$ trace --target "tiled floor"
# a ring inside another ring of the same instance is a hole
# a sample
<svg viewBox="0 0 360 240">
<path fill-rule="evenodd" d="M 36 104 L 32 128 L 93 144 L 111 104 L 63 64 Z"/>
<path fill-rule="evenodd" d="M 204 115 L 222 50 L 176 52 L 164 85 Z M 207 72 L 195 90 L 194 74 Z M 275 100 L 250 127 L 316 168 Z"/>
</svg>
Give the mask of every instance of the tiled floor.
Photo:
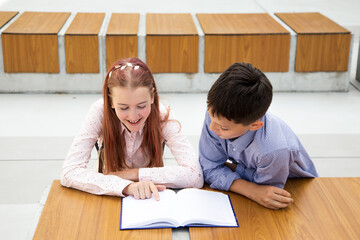
<svg viewBox="0 0 360 240">
<path fill-rule="evenodd" d="M 0 121 L 0 239 L 31 239 L 31 233 L 34 228 L 34 221 L 38 216 L 41 197 L 53 179 L 59 179 L 59 174 L 63 160 L 75 134 L 76 134 L 91 103 L 100 97 L 100 95 L 57 95 L 1 94 L 0 99 L 1 116 Z M 284 119 L 299 136 L 315 163 L 320 176 L 355 176 L 360 177 L 360 109 L 360 84 L 355 79 L 355 69 L 359 44 L 358 39 L 354 44 L 352 61 L 351 80 L 356 88 L 351 85 L 350 92 L 340 93 L 275 93 L 270 111 Z M 260 0 L 256 1 L 236 1 L 236 6 L 241 7 L 241 12 L 278 11 L 321 11 L 342 24 L 360 30 L 360 19 L 357 6 L 359 0 L 348 0 L 344 2 L 322 0 L 318 1 L 303 0 L 292 3 L 282 0 L 267 1 Z M 63 11 L 67 10 L 78 11 L 96 11 L 143 12 L 149 9 L 146 1 L 137 1 L 139 7 L 130 1 L 114 5 L 114 1 L 66 1 L 49 2 L 38 0 L 29 1 L 19 0 L 0 0 L 0 10 Z M 182 130 L 189 138 L 196 149 L 206 107 L 206 94 L 161 94 L 161 100 L 171 106 L 182 125 Z M 212 12 L 233 10 L 232 1 L 226 1 L 218 8 L 218 1 L 212 0 L 204 4 L 196 3 L 195 8 L 190 8 L 194 1 L 183 0 L 176 11 L 191 12 Z M 173 7 L 163 1 L 157 0 L 151 12 L 174 12 Z M 171 158 L 170 153 L 166 152 L 166 157 Z"/>
</svg>

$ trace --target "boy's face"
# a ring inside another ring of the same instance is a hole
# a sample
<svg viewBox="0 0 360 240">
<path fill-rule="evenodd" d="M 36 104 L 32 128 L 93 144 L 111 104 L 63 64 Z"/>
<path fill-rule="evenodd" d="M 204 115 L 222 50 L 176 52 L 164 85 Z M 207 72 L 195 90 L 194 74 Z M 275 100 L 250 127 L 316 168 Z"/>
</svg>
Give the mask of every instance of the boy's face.
<svg viewBox="0 0 360 240">
<path fill-rule="evenodd" d="M 209 129 L 217 134 L 220 138 L 225 139 L 230 139 L 239 137 L 246 133 L 248 131 L 255 131 L 263 126 L 264 123 L 262 121 L 258 120 L 246 126 L 242 124 L 238 123 L 236 123 L 232 120 L 230 121 L 224 117 L 216 115 L 212 115 L 211 110 L 208 110 L 209 116 L 210 114 L 211 122 L 209 128 Z"/>
</svg>

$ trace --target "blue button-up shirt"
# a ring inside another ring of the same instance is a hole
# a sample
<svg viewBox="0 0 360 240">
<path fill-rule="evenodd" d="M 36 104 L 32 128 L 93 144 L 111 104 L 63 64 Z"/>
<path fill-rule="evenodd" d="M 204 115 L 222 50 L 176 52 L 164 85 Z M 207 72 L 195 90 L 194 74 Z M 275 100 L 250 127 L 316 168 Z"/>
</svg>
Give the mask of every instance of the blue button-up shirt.
<svg viewBox="0 0 360 240">
<path fill-rule="evenodd" d="M 260 119 L 265 123 L 263 127 L 255 131 L 248 131 L 243 135 L 235 139 L 222 139 L 209 129 L 211 119 L 208 113 L 206 114 L 199 145 L 200 161 L 204 174 L 205 181 L 213 188 L 228 191 L 233 181 L 240 178 L 255 183 L 265 185 L 271 185 L 283 188 L 286 182 L 287 178 L 308 177 L 314 177 L 318 176 L 315 167 L 308 154 L 297 137 L 287 124 L 277 117 L 269 113 Z M 223 164 L 228 160 L 235 162 L 237 166 L 234 172 Z"/>
</svg>

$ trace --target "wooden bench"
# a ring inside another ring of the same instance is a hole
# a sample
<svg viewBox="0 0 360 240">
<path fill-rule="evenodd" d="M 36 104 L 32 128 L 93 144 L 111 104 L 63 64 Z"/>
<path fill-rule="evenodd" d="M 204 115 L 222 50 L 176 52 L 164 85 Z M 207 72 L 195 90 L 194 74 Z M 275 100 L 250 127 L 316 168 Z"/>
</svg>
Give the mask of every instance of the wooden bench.
<svg viewBox="0 0 360 240">
<path fill-rule="evenodd" d="M 129 14 L 113 13 L 111 17 L 109 25 L 106 34 L 106 65 L 108 70 L 114 62 L 119 59 L 134 57 L 138 57 L 138 37 L 137 37 L 139 25 L 139 14 Z"/>
<path fill-rule="evenodd" d="M 59 73 L 58 40 L 57 34 L 65 23 L 70 14 L 71 13 L 29 12 L 25 12 L 7 28 L 2 32 L 2 41 L 4 64 L 4 71 L 8 73 L 20 73 L 24 72 L 35 73 Z"/>
<path fill-rule="evenodd" d="M 153 73 L 194 73 L 198 72 L 199 37 L 193 20 L 191 14 L 146 14 L 146 60 L 147 64 Z"/>
<path fill-rule="evenodd" d="M 99 73 L 99 40 L 98 36 L 103 20 L 105 16 L 105 13 L 78 13 L 75 17 L 69 28 L 67 30 L 65 34 L 65 44 L 66 66 L 66 73 Z"/>
<path fill-rule="evenodd" d="M 296 59 L 295 70 L 297 72 L 312 72 L 325 71 L 329 72 L 342 71 L 347 71 L 348 69 L 351 36 L 350 32 L 323 15 L 319 13 L 275 13 L 279 18 L 297 33 Z"/>
<path fill-rule="evenodd" d="M 248 62 L 265 72 L 287 72 L 289 68 L 290 33 L 269 15 L 264 12 L 259 14 L 197 14 L 200 23 L 205 35 L 205 64 L 204 68 L 206 73 L 215 73 L 222 72 L 228 67 L 235 62 Z"/>
<path fill-rule="evenodd" d="M 14 12 L 0 11 L 0 29 L 14 17 L 18 14 L 18 12 Z"/>
</svg>

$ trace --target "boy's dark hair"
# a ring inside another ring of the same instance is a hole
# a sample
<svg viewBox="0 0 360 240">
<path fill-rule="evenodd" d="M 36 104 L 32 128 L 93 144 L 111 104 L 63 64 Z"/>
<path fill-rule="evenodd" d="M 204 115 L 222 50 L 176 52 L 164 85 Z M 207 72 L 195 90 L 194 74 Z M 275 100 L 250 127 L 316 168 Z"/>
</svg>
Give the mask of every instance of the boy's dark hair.
<svg viewBox="0 0 360 240">
<path fill-rule="evenodd" d="M 235 63 L 224 71 L 213 85 L 210 90 L 207 97 L 207 106 L 213 115 L 224 117 L 231 121 L 232 120 L 239 124 L 248 125 L 264 116 L 272 101 L 272 85 L 266 76 L 258 69 L 247 63 Z"/>
</svg>

